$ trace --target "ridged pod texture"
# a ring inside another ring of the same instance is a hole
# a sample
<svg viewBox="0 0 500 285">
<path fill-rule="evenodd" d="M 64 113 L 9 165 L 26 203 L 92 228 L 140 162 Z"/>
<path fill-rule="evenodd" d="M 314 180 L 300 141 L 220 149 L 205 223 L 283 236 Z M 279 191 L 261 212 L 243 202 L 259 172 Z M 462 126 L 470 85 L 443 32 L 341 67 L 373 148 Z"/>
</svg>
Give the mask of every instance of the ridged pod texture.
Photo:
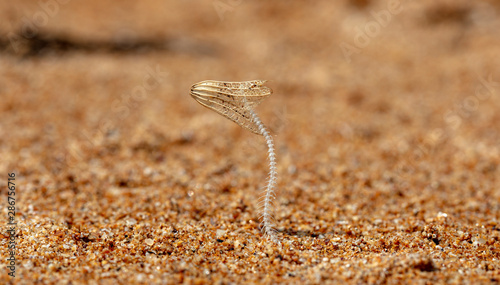
<svg viewBox="0 0 500 285">
<path fill-rule="evenodd" d="M 272 94 L 272 89 L 263 85 L 267 81 L 263 80 L 256 80 L 240 82 L 226 82 L 220 81 L 208 80 L 194 84 L 191 88 L 191 95 L 197 102 L 206 107 L 213 110 L 236 123 L 242 127 L 249 130 L 254 133 L 261 135 L 265 138 L 268 148 L 269 171 L 268 182 L 259 201 L 259 207 L 261 227 L 263 232 L 274 242 L 279 244 L 280 242 L 277 236 L 273 212 L 274 208 L 275 192 L 277 181 L 276 154 L 275 155 L 273 138 L 254 110 L 254 108 L 266 98 Z"/>
</svg>

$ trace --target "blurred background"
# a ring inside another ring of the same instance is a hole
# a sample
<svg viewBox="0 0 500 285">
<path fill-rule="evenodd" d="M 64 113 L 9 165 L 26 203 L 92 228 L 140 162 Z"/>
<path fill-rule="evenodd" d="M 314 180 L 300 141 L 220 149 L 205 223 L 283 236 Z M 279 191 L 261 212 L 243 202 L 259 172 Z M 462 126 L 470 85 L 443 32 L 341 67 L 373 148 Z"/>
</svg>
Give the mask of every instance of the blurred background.
<svg viewBox="0 0 500 285">
<path fill-rule="evenodd" d="M 282 182 L 290 186 L 296 181 L 324 182 L 323 188 L 330 193 L 344 184 L 347 191 L 370 184 L 369 179 L 386 179 L 392 192 L 412 188 L 439 187 L 443 177 L 461 177 L 464 170 L 455 170 L 454 166 L 472 168 L 482 175 L 495 175 L 499 154 L 499 93 L 500 2 L 492 0 L 474 1 L 376 1 L 372 0 L 326 1 L 155 1 L 67 1 L 48 0 L 5 2 L 1 4 L 0 44 L 1 170 L 16 169 L 25 177 L 39 183 L 67 177 L 101 181 L 120 186 L 165 183 L 171 187 L 182 180 L 181 187 L 195 188 L 214 174 L 207 167 L 218 169 L 215 173 L 238 176 L 249 171 L 250 178 L 265 169 L 265 151 L 263 143 L 234 124 L 198 105 L 188 94 L 192 83 L 208 79 L 232 81 L 266 79 L 275 93 L 258 108 L 263 119 L 276 136 L 281 172 L 288 173 Z M 215 188 L 236 187 L 237 181 L 216 183 Z M 357 182 L 342 182 L 343 174 Z M 429 178 L 415 184 L 415 177 Z M 152 179 L 145 183 L 143 174 Z M 462 175 L 475 177 L 473 172 Z"/>
<path fill-rule="evenodd" d="M 81 149 L 91 148 L 113 133 L 121 138 L 159 134 L 182 138 L 201 126 L 220 133 L 227 128 L 238 129 L 194 104 L 188 95 L 190 84 L 207 79 L 238 81 L 258 78 L 267 80 L 276 93 L 263 105 L 264 119 L 277 131 L 284 131 L 304 154 L 314 149 L 322 134 L 336 133 L 342 137 L 357 136 L 371 140 L 387 129 L 392 131 L 384 135 L 402 148 L 412 132 L 409 128 L 421 133 L 436 129 L 440 140 L 446 134 L 487 132 L 474 127 L 480 125 L 489 127 L 485 138 L 498 139 L 498 99 L 491 92 L 498 92 L 499 70 L 499 20 L 500 2 L 493 0 L 471 1 L 377 1 L 373 0 L 319 1 L 239 1 L 235 0 L 195 1 L 97 1 L 40 0 L 1 3 L 0 43 L 3 153 L 17 153 L 32 142 L 51 141 L 39 149 L 54 148 L 43 164 L 49 164 L 54 159 L 65 164 L 81 160 Z M 477 90 L 489 79 L 490 85 L 479 91 L 485 94 L 476 96 Z M 304 128 L 319 131 L 311 135 L 302 135 Z M 26 138 L 24 146 L 17 138 Z"/>
<path fill-rule="evenodd" d="M 195 180 L 211 173 L 202 169 L 212 161 L 225 173 L 244 158 L 249 157 L 250 164 L 237 167 L 257 170 L 264 166 L 265 152 L 260 141 L 248 135 L 236 125 L 196 104 L 189 96 L 190 84 L 207 79 L 234 81 L 266 79 L 275 93 L 258 108 L 276 136 L 281 158 L 280 170 L 307 180 L 321 179 L 334 185 L 339 173 L 349 173 L 357 181 L 373 176 L 405 181 L 419 173 L 439 184 L 440 175 L 454 173 L 444 161 L 475 168 L 479 173 L 495 173 L 499 154 L 499 85 L 500 2 L 492 0 L 471 1 L 377 1 L 373 0 L 319 1 L 154 1 L 72 1 L 43 0 L 7 2 L 1 4 L 0 44 L 1 170 L 16 169 L 26 177 L 64 177 L 85 176 L 105 179 L 117 185 L 142 184 L 144 179 L 130 175 L 142 169 L 162 173 L 161 181 Z M 428 187 L 425 179 L 419 187 Z"/>
</svg>

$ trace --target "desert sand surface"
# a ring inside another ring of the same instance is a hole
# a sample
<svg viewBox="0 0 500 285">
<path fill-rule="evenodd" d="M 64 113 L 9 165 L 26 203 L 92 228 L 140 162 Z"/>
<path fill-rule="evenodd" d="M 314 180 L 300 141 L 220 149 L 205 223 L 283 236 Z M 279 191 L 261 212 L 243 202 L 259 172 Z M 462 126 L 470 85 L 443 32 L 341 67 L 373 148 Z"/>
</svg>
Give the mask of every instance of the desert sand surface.
<svg viewBox="0 0 500 285">
<path fill-rule="evenodd" d="M 0 2 L 0 117 L 1 284 L 499 284 L 500 273 L 500 1 L 431 0 L 255 1 L 219 0 L 210 1 L 176 0 L 116 1 L 26 0 Z M 269 167 L 266 140 L 197 103 L 190 95 L 191 84 L 207 79 L 227 81 L 264 80 L 274 93 L 255 109 L 274 138 L 278 176 L 274 214 L 279 245 L 260 232 L 258 202 L 265 184 Z M 15 257 L 13 268 L 7 259 Z"/>
</svg>

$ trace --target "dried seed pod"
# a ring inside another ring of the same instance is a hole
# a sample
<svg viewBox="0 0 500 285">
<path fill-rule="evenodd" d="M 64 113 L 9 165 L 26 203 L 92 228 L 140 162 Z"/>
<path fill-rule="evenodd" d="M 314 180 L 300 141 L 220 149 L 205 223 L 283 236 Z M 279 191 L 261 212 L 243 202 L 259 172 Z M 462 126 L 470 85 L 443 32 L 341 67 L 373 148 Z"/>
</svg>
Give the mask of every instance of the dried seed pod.
<svg viewBox="0 0 500 285">
<path fill-rule="evenodd" d="M 263 80 L 258 80 L 239 82 L 227 82 L 208 80 L 194 84 L 191 88 L 191 95 L 197 102 L 206 107 L 213 110 L 254 133 L 264 136 L 268 147 L 269 170 L 268 184 L 260 200 L 259 205 L 261 225 L 263 232 L 270 237 L 273 242 L 280 243 L 276 233 L 273 212 L 273 202 L 275 198 L 275 189 L 277 182 L 277 173 L 273 139 L 269 132 L 253 109 L 266 98 L 272 94 L 272 89 L 262 85 L 267 81 Z"/>
<path fill-rule="evenodd" d="M 251 111 L 266 98 L 272 94 L 272 89 L 262 85 L 267 81 L 263 80 L 258 80 L 239 82 L 227 82 L 208 80 L 194 84 L 191 88 L 191 95 L 197 102 L 206 107 L 213 110 L 236 123 L 242 127 L 249 130 L 254 133 L 262 135 L 258 127 L 252 118 Z"/>
</svg>

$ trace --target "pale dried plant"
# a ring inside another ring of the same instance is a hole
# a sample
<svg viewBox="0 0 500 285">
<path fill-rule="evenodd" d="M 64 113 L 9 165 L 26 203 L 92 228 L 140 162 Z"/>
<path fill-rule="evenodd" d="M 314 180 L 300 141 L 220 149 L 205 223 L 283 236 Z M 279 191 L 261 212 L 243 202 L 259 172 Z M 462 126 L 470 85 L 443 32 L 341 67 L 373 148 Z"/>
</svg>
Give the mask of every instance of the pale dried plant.
<svg viewBox="0 0 500 285">
<path fill-rule="evenodd" d="M 274 208 L 275 192 L 277 181 L 276 156 L 275 155 L 273 139 L 269 132 L 256 113 L 254 108 L 273 93 L 269 87 L 264 86 L 265 80 L 257 80 L 238 82 L 228 82 L 208 80 L 194 84 L 191 88 L 191 95 L 197 102 L 206 107 L 213 110 L 236 123 L 242 127 L 256 134 L 262 135 L 265 139 L 268 147 L 269 173 L 267 184 L 259 201 L 259 207 L 261 227 L 262 231 L 275 243 L 280 243 L 277 235 L 273 213 Z"/>
</svg>

